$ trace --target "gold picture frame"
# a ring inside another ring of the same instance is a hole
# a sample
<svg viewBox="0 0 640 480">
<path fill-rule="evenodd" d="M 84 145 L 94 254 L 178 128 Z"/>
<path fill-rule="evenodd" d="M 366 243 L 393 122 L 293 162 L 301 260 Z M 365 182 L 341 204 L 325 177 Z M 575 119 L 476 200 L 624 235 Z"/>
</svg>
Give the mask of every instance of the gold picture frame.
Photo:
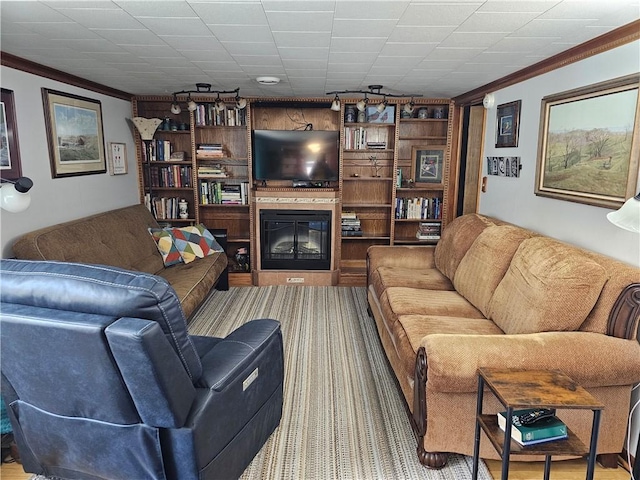
<svg viewBox="0 0 640 480">
<path fill-rule="evenodd" d="M 106 164 L 101 105 L 101 101 L 49 89 L 42 87 L 42 93 L 48 144 L 52 174 L 53 178 L 106 173 Z"/>
<path fill-rule="evenodd" d="M 635 74 L 548 96 L 542 99 L 535 190 L 535 195 L 615 209 L 635 193 L 638 174 L 638 128 L 640 121 L 640 102 L 638 97 L 640 74 Z"/>
</svg>

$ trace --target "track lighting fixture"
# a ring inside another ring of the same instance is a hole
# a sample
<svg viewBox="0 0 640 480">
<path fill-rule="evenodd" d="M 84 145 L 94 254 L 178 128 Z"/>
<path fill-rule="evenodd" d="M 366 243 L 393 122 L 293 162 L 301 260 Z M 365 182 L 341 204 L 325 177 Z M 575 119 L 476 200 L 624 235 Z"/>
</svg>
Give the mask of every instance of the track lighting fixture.
<svg viewBox="0 0 640 480">
<path fill-rule="evenodd" d="M 228 95 L 235 94 L 232 99 L 226 99 L 230 102 L 233 101 L 236 109 L 241 110 L 247 107 L 247 100 L 239 96 L 239 87 L 233 90 L 213 90 L 211 84 L 203 83 L 196 83 L 196 90 L 186 90 L 175 92 L 173 94 L 173 101 L 171 107 L 171 113 L 178 115 L 181 111 L 179 103 L 180 96 L 186 95 L 187 108 L 191 113 L 197 109 L 197 102 L 192 97 L 192 96 L 212 94 L 217 94 L 217 98 L 215 102 L 215 107 L 218 112 L 227 109 L 225 99 L 220 97 L 220 95 Z"/>
<path fill-rule="evenodd" d="M 338 111 L 340 110 L 340 99 L 339 95 L 355 93 L 364 95 L 365 97 L 356 102 L 356 107 L 358 111 L 362 112 L 366 110 L 369 100 L 369 96 L 373 95 L 384 97 L 376 106 L 377 111 L 381 113 L 384 111 L 388 104 L 387 98 L 402 98 L 411 97 L 411 101 L 403 106 L 404 110 L 408 113 L 413 112 L 414 104 L 414 97 L 422 97 L 422 95 L 414 94 L 394 94 L 381 91 L 383 87 L 382 85 L 369 85 L 367 90 L 347 90 L 327 92 L 326 95 L 335 95 L 334 99 L 331 104 L 331 110 Z"/>
<path fill-rule="evenodd" d="M 339 98 L 337 94 L 336 94 L 334 99 L 331 105 L 331 110 L 336 111 L 340 111 L 341 107 L 340 99 Z"/>
</svg>

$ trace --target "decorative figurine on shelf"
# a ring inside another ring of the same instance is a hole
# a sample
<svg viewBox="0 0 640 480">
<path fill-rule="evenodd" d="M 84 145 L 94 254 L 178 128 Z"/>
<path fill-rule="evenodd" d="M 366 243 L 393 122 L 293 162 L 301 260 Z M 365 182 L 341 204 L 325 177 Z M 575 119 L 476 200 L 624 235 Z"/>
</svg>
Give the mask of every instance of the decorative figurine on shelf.
<svg viewBox="0 0 640 480">
<path fill-rule="evenodd" d="M 380 177 L 379 172 L 379 171 L 381 167 L 378 163 L 377 157 L 375 155 L 371 155 L 369 158 L 370 161 L 374 170 L 374 177 Z"/>
<path fill-rule="evenodd" d="M 246 247 L 238 248 L 235 254 L 235 259 L 241 271 L 246 272 L 250 272 L 250 261 L 248 252 Z"/>
<path fill-rule="evenodd" d="M 188 204 L 186 200 L 187 199 L 181 198 L 178 203 L 179 211 L 179 217 L 182 219 L 187 219 L 188 217 Z"/>
</svg>

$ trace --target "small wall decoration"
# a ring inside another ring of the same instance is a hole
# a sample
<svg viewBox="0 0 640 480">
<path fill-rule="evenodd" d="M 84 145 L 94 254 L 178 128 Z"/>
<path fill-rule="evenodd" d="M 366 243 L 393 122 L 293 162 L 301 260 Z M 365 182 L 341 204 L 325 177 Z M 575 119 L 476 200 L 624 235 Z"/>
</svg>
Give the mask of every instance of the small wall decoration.
<svg viewBox="0 0 640 480">
<path fill-rule="evenodd" d="M 626 199 L 634 195 L 638 173 L 638 159 L 640 155 L 638 144 L 638 126 L 640 115 L 640 103 L 638 97 L 640 74 L 635 74 L 544 97 L 542 102 L 535 190 L 536 195 L 611 208 L 619 208 Z"/>
<path fill-rule="evenodd" d="M 109 142 L 109 170 L 111 175 L 116 175 L 127 174 L 128 170 L 127 162 L 126 147 L 126 143 Z"/>
<path fill-rule="evenodd" d="M 496 148 L 505 147 L 518 147 L 519 118 L 520 114 L 521 100 L 518 100 L 513 102 L 498 105 L 497 110 L 496 141 L 495 146 Z"/>
<path fill-rule="evenodd" d="M 101 106 L 100 101 L 48 89 L 42 88 L 43 101 L 52 174 L 52 178 L 104 173 L 106 172 L 106 165 Z"/>
<path fill-rule="evenodd" d="M 415 183 L 420 183 L 441 184 L 443 180 L 443 173 L 445 149 L 447 147 L 441 146 L 412 146 L 412 171 L 414 175 L 414 179 Z"/>
<path fill-rule="evenodd" d="M 491 175 L 507 177 L 519 177 L 521 168 L 520 157 L 487 157 L 487 174 Z"/>
<path fill-rule="evenodd" d="M 13 90 L 1 88 L 0 116 L 0 178 L 10 180 L 14 180 L 22 176 L 18 137 Z"/>
<path fill-rule="evenodd" d="M 395 105 L 387 105 L 382 113 L 378 111 L 376 106 L 368 106 L 366 109 L 366 121 L 369 123 L 380 123 L 391 124 L 395 122 Z"/>
</svg>

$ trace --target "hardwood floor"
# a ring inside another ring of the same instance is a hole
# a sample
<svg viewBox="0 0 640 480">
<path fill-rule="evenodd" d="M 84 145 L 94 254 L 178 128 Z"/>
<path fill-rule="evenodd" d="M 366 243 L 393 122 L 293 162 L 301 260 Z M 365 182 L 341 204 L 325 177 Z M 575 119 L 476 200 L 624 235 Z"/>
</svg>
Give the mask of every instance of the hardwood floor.
<svg viewBox="0 0 640 480">
<path fill-rule="evenodd" d="M 567 461 L 553 462 L 551 469 L 551 480 L 573 480 L 585 478 L 586 470 L 586 461 L 580 460 L 571 460 Z M 509 474 L 509 480 L 531 480 L 543 478 L 543 470 L 544 464 L 541 462 L 518 462 L 512 461 L 510 465 Z M 628 471 L 621 467 L 614 469 L 605 469 L 600 466 L 597 466 L 593 480 L 629 480 L 630 475 Z M 0 468 L 0 479 L 5 480 L 28 480 L 32 474 L 24 473 L 20 464 L 14 463 L 12 464 L 3 464 Z M 491 473 L 494 479 L 500 479 L 501 465 L 499 461 L 488 460 L 486 462 Z"/>
</svg>

